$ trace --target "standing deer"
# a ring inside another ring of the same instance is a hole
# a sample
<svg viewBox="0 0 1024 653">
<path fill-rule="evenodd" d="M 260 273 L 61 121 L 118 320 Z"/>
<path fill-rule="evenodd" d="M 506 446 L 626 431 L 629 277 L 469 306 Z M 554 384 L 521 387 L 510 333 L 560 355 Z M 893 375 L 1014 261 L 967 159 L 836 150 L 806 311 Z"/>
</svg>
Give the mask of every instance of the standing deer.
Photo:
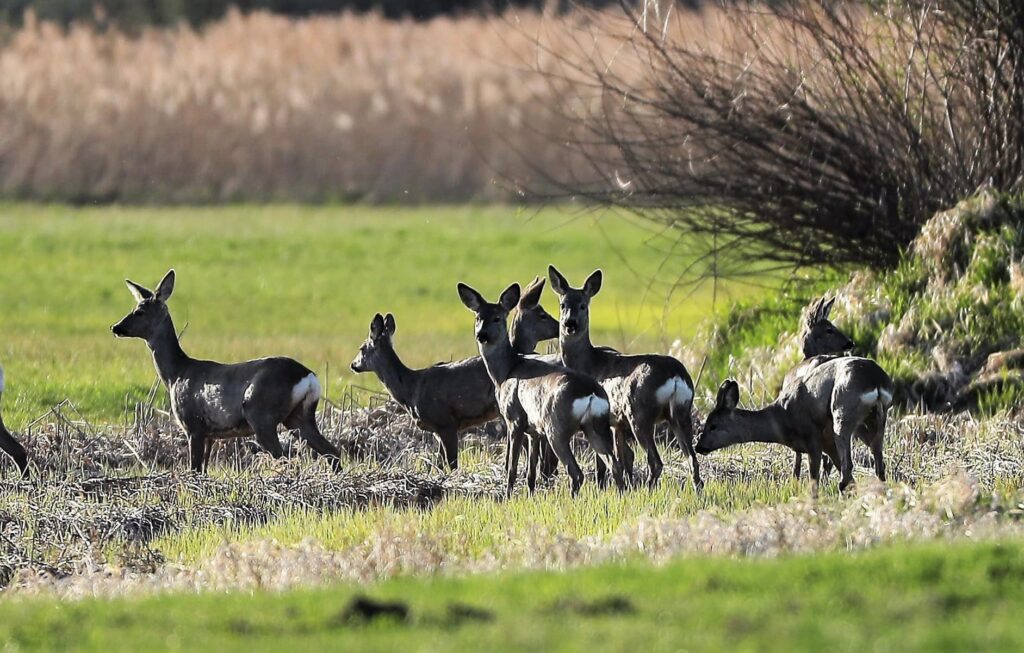
<svg viewBox="0 0 1024 653">
<path fill-rule="evenodd" d="M 782 391 L 791 387 L 821 363 L 849 351 L 855 346 L 854 342 L 834 325 L 829 319 L 829 314 L 836 298 L 829 300 L 823 296 L 814 306 L 806 320 L 802 344 L 803 361 L 789 371 L 783 381 Z M 794 476 L 799 479 L 801 475 L 802 453 L 796 452 L 794 460 Z M 828 472 L 830 464 L 826 459 L 824 471 Z"/>
<path fill-rule="evenodd" d="M 655 486 L 664 467 L 654 439 L 656 424 L 667 420 L 679 444 L 691 456 L 694 487 L 699 490 L 703 485 L 693 441 L 691 414 L 694 386 L 685 366 L 674 357 L 662 355 L 626 355 L 609 348 L 592 346 L 589 330 L 589 304 L 602 286 L 602 272 L 596 269 L 587 279 L 581 289 L 572 288 L 562 274 L 553 266 L 548 266 L 552 288 L 560 300 L 560 356 L 563 364 L 598 380 L 610 398 L 616 450 L 629 478 L 633 476 L 633 456 L 629 442 L 633 437 L 645 451 L 650 474 L 649 483 Z"/>
<path fill-rule="evenodd" d="M 478 356 L 457 362 L 437 364 L 424 369 L 411 369 L 404 364 L 395 351 L 392 340 L 396 329 L 395 317 L 390 312 L 385 316 L 376 313 L 370 324 L 368 336 L 350 366 L 355 373 L 374 371 L 393 399 L 415 418 L 419 427 L 436 435 L 439 441 L 439 457 L 452 471 L 458 468 L 458 432 L 493 419 L 498 415 L 494 388 L 482 358 Z M 558 323 L 539 303 L 545 281 L 538 277 L 523 293 L 512 321 L 512 346 L 517 354 L 531 353 L 540 341 L 558 336 Z M 542 474 L 551 475 L 550 456 L 542 457 Z"/>
<path fill-rule="evenodd" d="M 28 478 L 30 473 L 29 471 L 26 451 L 7 429 L 0 413 L 0 450 L 10 456 L 18 467 L 23 478 Z M 1 402 L 4 389 L 4 373 L 2 367 L 0 367 L 0 400 Z"/>
<path fill-rule="evenodd" d="M 772 403 L 759 411 L 738 409 L 739 387 L 734 380 L 726 380 L 719 389 L 714 410 L 707 417 L 702 435 L 697 444 L 697 451 L 702 454 L 743 442 L 759 442 L 780 443 L 809 456 L 811 476 L 815 494 L 818 486 L 823 453 L 834 462 L 841 472 L 840 490 L 845 490 L 853 481 L 852 440 L 855 435 L 870 447 L 878 480 L 885 481 L 883 446 L 887 412 L 892 402 L 893 386 L 891 379 L 875 362 L 864 358 L 849 356 L 823 361 L 801 379 L 795 382 Z"/>
<path fill-rule="evenodd" d="M 494 385 L 498 409 L 506 425 L 509 451 L 507 493 L 511 497 L 515 484 L 519 457 L 525 435 L 530 438 L 528 487 L 532 491 L 542 438 L 547 440 L 569 475 L 573 495 L 577 494 L 585 478 L 571 449 L 571 438 L 582 429 L 597 458 L 597 478 L 600 485 L 606 484 L 608 465 L 618 488 L 623 489 L 622 466 L 614 452 L 609 421 L 609 401 L 602 387 L 594 380 L 578 372 L 534 358 L 525 357 L 514 350 L 508 335 L 506 319 L 521 297 L 519 284 L 512 284 L 501 294 L 497 303 L 489 303 L 475 290 L 460 282 L 457 289 L 461 300 L 475 315 L 475 336 L 488 373 Z"/>
<path fill-rule="evenodd" d="M 297 429 L 316 455 L 330 456 L 335 470 L 340 470 L 339 451 L 320 434 L 314 413 L 321 396 L 321 385 L 313 372 L 293 359 L 281 357 L 263 358 L 235 364 L 227 364 L 191 358 L 182 350 L 166 303 L 173 291 L 176 274 L 171 269 L 160 282 L 155 293 L 127 279 L 126 284 L 137 302 L 136 308 L 110 329 L 116 337 L 137 337 L 145 340 L 152 353 L 158 375 L 169 391 L 172 414 L 189 439 L 191 469 L 205 472 L 214 440 L 255 435 L 259 444 L 275 458 L 284 456 L 276 428 L 281 424 L 290 429 Z"/>
</svg>

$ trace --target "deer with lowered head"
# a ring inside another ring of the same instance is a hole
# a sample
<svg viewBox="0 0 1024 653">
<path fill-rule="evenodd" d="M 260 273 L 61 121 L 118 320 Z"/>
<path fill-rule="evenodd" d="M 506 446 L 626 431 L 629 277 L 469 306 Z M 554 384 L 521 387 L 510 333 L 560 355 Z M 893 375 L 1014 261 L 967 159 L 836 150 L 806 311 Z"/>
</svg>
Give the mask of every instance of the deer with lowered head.
<svg viewBox="0 0 1024 653">
<path fill-rule="evenodd" d="M 739 387 L 735 380 L 725 380 L 718 392 L 715 408 L 707 417 L 702 435 L 697 444 L 697 452 L 704 454 L 732 445 L 747 442 L 780 443 L 809 456 L 813 489 L 817 492 L 823 455 L 828 457 L 841 472 L 840 490 L 844 490 L 853 483 L 852 441 L 854 437 L 866 443 L 872 452 L 877 478 L 885 482 L 883 447 L 886 421 L 893 394 L 893 381 L 875 362 L 865 358 L 846 356 L 823 361 L 800 379 L 793 382 L 774 402 L 759 410 L 738 409 Z"/>
<path fill-rule="evenodd" d="M 438 436 L 440 462 L 452 470 L 458 468 L 458 432 L 491 420 L 498 416 L 494 385 L 489 376 L 483 360 L 480 356 L 450 363 L 440 363 L 424 369 L 411 369 L 402 362 L 392 344 L 396 328 L 395 317 L 389 312 L 385 317 L 377 313 L 371 321 L 368 335 L 351 364 L 351 369 L 358 373 L 372 371 L 376 374 L 394 400 L 412 415 L 419 427 Z M 511 342 L 516 354 L 532 353 L 540 341 L 558 336 L 558 323 L 539 303 L 545 281 L 538 277 L 525 291 L 519 301 L 512 322 Z M 541 458 L 542 475 L 549 476 L 552 472 L 549 454 Z"/>
<path fill-rule="evenodd" d="M 617 487 L 624 488 L 622 467 L 614 451 L 609 420 L 609 401 L 601 385 L 588 376 L 542 360 L 517 353 L 510 342 L 506 319 L 521 297 L 519 285 L 514 283 L 501 293 L 497 303 L 488 303 L 480 293 L 463 283 L 458 283 L 459 298 L 475 315 L 474 333 L 488 374 L 494 385 L 498 409 L 506 425 L 508 439 L 507 492 L 510 497 L 514 489 L 520 452 L 525 438 L 529 437 L 530 444 L 528 485 L 531 493 L 540 452 L 540 439 L 546 439 L 569 476 L 573 495 L 577 494 L 585 478 L 572 451 L 571 440 L 581 430 L 596 453 L 598 484 L 605 485 L 609 466 Z"/>
<path fill-rule="evenodd" d="M 829 314 L 836 300 L 822 296 L 814 306 L 806 319 L 802 342 L 803 361 L 789 371 L 783 381 L 783 391 L 791 387 L 821 363 L 851 350 L 856 344 L 830 321 Z M 796 451 L 794 459 L 794 477 L 801 478 L 802 454 Z M 825 460 L 825 471 L 828 471 L 830 462 Z"/>
<path fill-rule="evenodd" d="M 261 446 L 276 459 L 284 455 L 277 432 L 279 424 L 298 432 L 315 454 L 330 457 L 335 470 L 341 469 L 339 452 L 321 433 L 315 419 L 315 411 L 321 396 L 320 382 L 312 371 L 291 358 L 271 357 L 230 364 L 192 358 L 181 348 L 167 305 L 174 288 L 175 272 L 171 269 L 153 291 L 127 279 L 126 283 L 137 303 L 134 309 L 110 329 L 116 337 L 135 337 L 145 340 L 152 354 L 158 375 L 169 391 L 172 414 L 189 440 L 191 469 L 205 472 L 214 440 L 254 435 Z"/>
<path fill-rule="evenodd" d="M 26 451 L 7 429 L 0 413 L 0 450 L 10 456 L 19 469 L 23 478 L 29 477 L 29 471 Z M 4 373 L 2 367 L 0 367 L 0 401 L 2 401 L 2 397 L 4 390 Z"/>
<path fill-rule="evenodd" d="M 560 302 L 560 356 L 562 364 L 598 380 L 607 393 L 611 403 L 611 417 L 617 454 L 622 461 L 627 478 L 633 475 L 633 456 L 629 442 L 634 438 L 645 451 L 649 470 L 649 484 L 654 486 L 664 467 L 655 442 L 655 429 L 658 422 L 667 421 L 681 447 L 691 457 L 694 486 L 699 490 L 703 485 L 693 441 L 691 414 L 694 386 L 686 367 L 674 357 L 659 354 L 626 355 L 609 348 L 593 346 L 590 338 L 589 308 L 592 298 L 601 290 L 602 274 L 600 270 L 594 271 L 579 289 L 571 287 L 565 277 L 553 266 L 549 266 L 550 283 Z"/>
</svg>

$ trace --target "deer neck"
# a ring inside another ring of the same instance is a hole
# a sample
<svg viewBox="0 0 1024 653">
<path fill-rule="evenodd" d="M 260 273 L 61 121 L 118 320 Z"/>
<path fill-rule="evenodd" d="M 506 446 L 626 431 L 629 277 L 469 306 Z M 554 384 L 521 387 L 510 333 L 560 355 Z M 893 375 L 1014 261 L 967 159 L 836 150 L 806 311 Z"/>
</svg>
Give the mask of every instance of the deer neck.
<svg viewBox="0 0 1024 653">
<path fill-rule="evenodd" d="M 588 329 L 571 337 L 560 335 L 560 355 L 562 364 L 573 369 L 586 370 L 592 369 L 595 364 L 595 349 L 591 342 Z"/>
<path fill-rule="evenodd" d="M 375 372 L 380 380 L 394 400 L 404 406 L 410 406 L 415 393 L 417 382 L 415 371 L 406 366 L 389 343 L 380 347 L 381 364 L 376 367 Z"/>
<path fill-rule="evenodd" d="M 520 357 L 516 352 L 507 336 L 492 345 L 480 345 L 480 352 L 489 376 L 497 388 L 510 378 L 513 368 Z"/>
<path fill-rule="evenodd" d="M 789 431 L 788 426 L 788 417 L 784 409 L 779 404 L 773 403 L 760 410 L 749 410 L 737 409 L 737 414 L 742 418 L 745 427 L 740 435 L 740 442 L 757 442 L 786 444 L 786 436 Z"/>
<path fill-rule="evenodd" d="M 150 336 L 146 341 L 151 351 L 158 374 L 165 385 L 169 385 L 182 376 L 189 361 L 191 360 L 181 347 L 172 319 L 168 316 L 158 327 L 155 333 Z"/>
<path fill-rule="evenodd" d="M 521 312 L 517 310 L 516 314 L 512 321 L 510 333 L 510 341 L 515 352 L 521 354 L 529 354 L 535 351 L 539 341 L 529 337 Z"/>
</svg>

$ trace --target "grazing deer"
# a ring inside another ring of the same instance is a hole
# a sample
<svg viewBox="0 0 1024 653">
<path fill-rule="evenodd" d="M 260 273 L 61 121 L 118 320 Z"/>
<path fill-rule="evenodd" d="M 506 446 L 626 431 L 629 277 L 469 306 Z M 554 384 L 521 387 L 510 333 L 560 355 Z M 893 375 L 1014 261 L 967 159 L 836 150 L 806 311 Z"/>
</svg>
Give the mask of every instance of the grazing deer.
<svg viewBox="0 0 1024 653">
<path fill-rule="evenodd" d="M 845 490 L 853 481 L 852 440 L 855 435 L 871 448 L 877 477 L 885 482 L 883 446 L 887 412 L 892 402 L 893 384 L 889 376 L 872 360 L 847 355 L 822 362 L 800 380 L 795 382 L 772 403 L 760 410 L 738 409 L 739 387 L 734 380 L 726 380 L 719 389 L 714 410 L 707 417 L 702 435 L 697 444 L 697 451 L 702 454 L 743 442 L 759 442 L 780 443 L 809 456 L 811 477 L 816 494 L 823 454 L 833 461 L 841 472 L 840 489 Z"/>
<path fill-rule="evenodd" d="M 823 296 L 814 306 L 806 320 L 802 344 L 803 361 L 789 371 L 783 381 L 782 391 L 791 387 L 822 362 L 849 351 L 855 346 L 854 342 L 834 325 L 829 319 L 829 314 L 836 298 L 829 300 Z M 794 476 L 799 479 L 801 475 L 802 453 L 796 452 L 794 460 Z M 826 459 L 824 471 L 828 472 L 830 464 Z"/>
<path fill-rule="evenodd" d="M 649 483 L 654 486 L 664 467 L 654 439 L 656 424 L 667 420 L 679 444 L 691 456 L 693 481 L 698 491 L 703 485 L 693 441 L 691 411 L 694 389 L 693 383 L 684 365 L 674 357 L 662 355 L 626 355 L 609 348 L 592 346 L 589 330 L 589 304 L 602 286 L 602 273 L 598 269 L 588 277 L 581 289 L 572 288 L 562 274 L 553 266 L 548 266 L 552 288 L 560 300 L 560 355 L 562 364 L 599 380 L 610 400 L 616 450 L 628 477 L 633 475 L 633 456 L 629 442 L 632 436 L 645 451 L 650 474 Z"/>
<path fill-rule="evenodd" d="M 531 493 L 540 451 L 540 439 L 546 439 L 569 474 L 573 496 L 578 492 L 584 478 L 571 448 L 572 437 L 579 431 L 583 431 L 597 458 L 597 478 L 600 485 L 606 484 L 608 465 L 618 488 L 623 489 L 622 467 L 614 452 L 609 421 L 609 401 L 604 391 L 596 381 L 578 372 L 535 358 L 526 357 L 516 352 L 508 336 L 506 319 L 521 297 L 519 284 L 512 284 L 501 294 L 497 303 L 489 303 L 475 290 L 464 284 L 458 283 L 459 298 L 475 315 L 475 336 L 487 371 L 494 385 L 498 409 L 506 425 L 509 451 L 507 493 L 511 497 L 515 484 L 519 457 L 525 435 L 530 437 L 530 447 L 528 484 Z"/>
<path fill-rule="evenodd" d="M 374 371 L 393 399 L 415 418 L 419 427 L 437 435 L 441 462 L 453 470 L 458 468 L 458 432 L 491 420 L 498 416 L 494 385 L 488 375 L 483 359 L 479 356 L 451 363 L 440 363 L 428 368 L 412 369 L 406 366 L 395 351 L 392 340 L 396 329 L 395 317 L 390 312 L 385 316 L 376 313 L 370 324 L 369 334 L 350 366 L 355 373 Z M 540 341 L 557 337 L 559 324 L 539 303 L 545 281 L 538 277 L 526 290 L 520 299 L 513 320 L 511 341 L 516 353 L 524 354 L 532 352 Z M 552 473 L 549 469 L 542 469 L 542 473 Z"/>
<path fill-rule="evenodd" d="M 29 471 L 26 451 L 7 429 L 0 413 L 0 450 L 10 456 L 18 467 L 23 478 L 28 478 L 30 473 Z M 0 367 L 0 400 L 1 402 L 4 389 L 4 373 L 2 367 Z"/>
<path fill-rule="evenodd" d="M 136 308 L 110 329 L 116 337 L 135 337 L 144 339 L 151 350 L 158 375 L 169 391 L 172 412 L 177 422 L 189 439 L 191 469 L 205 472 L 214 440 L 255 435 L 259 444 L 276 459 L 284 455 L 277 433 L 278 425 L 283 424 L 289 429 L 297 429 L 316 455 L 330 456 L 335 470 L 340 469 L 339 452 L 320 432 L 315 419 L 315 410 L 321 397 L 320 383 L 313 372 L 293 359 L 281 357 L 263 358 L 235 364 L 227 364 L 191 358 L 182 350 L 166 303 L 173 291 L 176 273 L 170 269 L 154 292 L 127 279 L 126 284 L 137 302 Z"/>
</svg>

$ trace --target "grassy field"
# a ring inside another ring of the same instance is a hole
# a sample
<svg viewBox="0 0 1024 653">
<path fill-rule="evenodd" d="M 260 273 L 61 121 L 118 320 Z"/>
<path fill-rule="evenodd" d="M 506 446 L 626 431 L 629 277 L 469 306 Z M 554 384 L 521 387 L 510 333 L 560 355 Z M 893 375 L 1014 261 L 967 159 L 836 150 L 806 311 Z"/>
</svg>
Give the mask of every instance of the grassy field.
<svg viewBox="0 0 1024 653">
<path fill-rule="evenodd" d="M 61 400 L 70 398 L 90 420 L 118 420 L 126 406 L 143 399 L 156 374 L 142 341 L 115 341 L 108 328 L 133 307 L 122 280 L 126 277 L 152 287 L 170 266 L 178 271 L 178 283 L 170 305 L 178 330 L 188 326 L 182 343 L 192 356 L 229 361 L 274 354 L 295 356 L 322 375 L 333 398 L 354 378 L 347 368 L 374 312 L 393 311 L 398 320 L 397 348 L 409 364 L 419 366 L 475 354 L 471 316 L 457 300 L 454 284 L 461 279 L 493 297 L 510 281 L 526 282 L 554 262 L 576 284 L 596 266 L 606 269 L 606 286 L 594 308 L 595 339 L 627 350 L 666 349 L 672 341 L 691 337 L 698 322 L 711 314 L 711 289 L 704 287 L 666 312 L 664 287 L 644 292 L 668 245 L 622 217 L 568 214 L 562 211 L 522 212 L 509 208 L 366 208 L 362 207 L 88 208 L 11 204 L 0 206 L 0 259 L 5 270 L 0 288 L 0 357 L 9 381 L 3 405 L 7 422 L 16 430 Z M 720 287 L 720 307 L 748 288 Z M 375 379 L 365 375 L 354 382 L 379 389 Z M 549 291 L 543 303 L 552 311 L 557 307 Z"/>
<path fill-rule="evenodd" d="M 732 650 L 1021 650 L 1024 640 L 1018 617 L 1024 604 L 1024 544 L 1018 542 L 909 545 L 856 554 L 841 553 L 773 560 L 683 559 L 662 567 L 633 563 L 556 573 L 529 573 L 449 579 L 400 579 L 358 589 L 349 586 L 279 595 L 274 593 L 157 596 L 137 600 L 87 601 L 69 604 L 46 599 L 0 603 L 0 641 L 10 650 L 136 650 L 142 641 L 148 650 L 294 650 L 298 647 L 378 651 L 409 650 Z M 375 600 L 394 602 L 407 611 L 405 618 L 358 618 L 346 607 L 361 592 Z"/>
</svg>

